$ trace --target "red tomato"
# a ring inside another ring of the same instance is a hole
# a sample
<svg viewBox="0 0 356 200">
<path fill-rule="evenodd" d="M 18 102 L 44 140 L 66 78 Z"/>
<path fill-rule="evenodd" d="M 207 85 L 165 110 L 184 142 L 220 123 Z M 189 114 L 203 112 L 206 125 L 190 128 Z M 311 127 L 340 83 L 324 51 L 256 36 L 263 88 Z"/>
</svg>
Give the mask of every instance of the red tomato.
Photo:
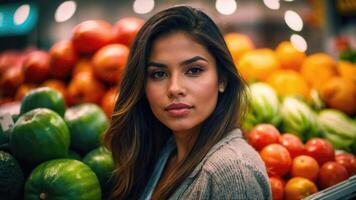
<svg viewBox="0 0 356 200">
<path fill-rule="evenodd" d="M 326 162 L 329 161 L 333 161 L 335 158 L 335 153 L 333 147 L 327 140 L 320 138 L 310 138 L 305 145 L 305 154 L 310 156 L 316 159 L 319 165 L 320 166 Z"/>
<path fill-rule="evenodd" d="M 51 47 L 50 52 L 51 63 L 50 68 L 50 72 L 53 77 L 61 79 L 64 78 L 68 77 L 70 75 L 71 71 L 78 60 L 78 56 L 71 41 L 61 41 L 56 43 Z"/>
<path fill-rule="evenodd" d="M 260 152 L 260 155 L 265 164 L 267 171 L 270 176 L 281 176 L 285 175 L 289 172 L 292 162 L 292 160 L 288 151 L 286 148 L 279 144 L 270 144 L 262 149 Z"/>
<path fill-rule="evenodd" d="M 14 67 L 21 66 L 23 61 L 24 56 L 19 52 L 10 50 L 9 50 L 2 52 L 0 55 L 0 77 L 4 74 L 7 69 Z"/>
<path fill-rule="evenodd" d="M 129 53 L 129 49 L 125 45 L 119 44 L 110 44 L 98 50 L 94 55 L 92 59 L 93 68 L 94 74 L 95 74 L 97 78 L 106 82 L 111 83 L 115 85 L 118 83 L 121 78 L 125 66 L 128 58 Z"/>
<path fill-rule="evenodd" d="M 284 196 L 284 187 L 285 183 L 284 183 L 283 179 L 279 178 L 280 177 L 272 176 L 274 177 L 269 177 L 270 185 L 271 183 L 272 196 L 273 200 L 283 200 Z"/>
<path fill-rule="evenodd" d="M 304 146 L 300 138 L 293 134 L 289 133 L 284 133 L 286 134 L 282 134 L 279 141 L 281 145 L 285 147 L 289 152 L 290 153 L 292 158 L 303 154 L 304 150 Z"/>
<path fill-rule="evenodd" d="M 23 70 L 25 77 L 25 81 L 33 83 L 40 83 L 49 78 L 50 62 L 50 57 L 48 53 L 44 51 L 37 50 L 30 53 L 29 53 L 24 61 L 23 66 Z"/>
<path fill-rule="evenodd" d="M 319 185 L 321 189 L 324 189 L 334 185 L 347 179 L 348 178 L 348 174 L 347 171 L 344 166 L 334 161 L 331 161 L 324 163 L 320 169 L 318 180 Z"/>
<path fill-rule="evenodd" d="M 75 77 L 76 75 L 84 72 L 85 73 L 95 73 L 93 72 L 93 68 L 92 64 L 89 59 L 85 58 L 81 58 L 76 64 L 73 69 L 72 73 L 72 77 Z"/>
<path fill-rule="evenodd" d="M 293 159 L 291 170 L 291 175 L 294 177 L 303 177 L 308 179 L 314 182 L 316 181 L 318 176 L 319 170 L 319 166 L 317 162 L 313 157 L 305 155 L 301 155 L 296 157 Z"/>
<path fill-rule="evenodd" d="M 6 71 L 3 75 L 0 76 L 0 95 L 3 96 L 9 96 L 13 97 L 14 96 L 16 92 L 18 87 L 24 82 L 24 76 L 21 65 L 16 67 L 12 67 L 7 70 Z"/>
<path fill-rule="evenodd" d="M 335 161 L 342 165 L 346 168 L 347 171 L 349 176 L 352 176 L 356 174 L 356 160 L 355 156 L 349 153 L 342 153 L 335 156 Z"/>
<path fill-rule="evenodd" d="M 285 199 L 288 200 L 299 200 L 304 198 L 312 194 L 317 192 L 318 190 L 317 186 L 311 181 L 305 178 L 299 177 L 292 177 L 287 183 L 285 187 Z"/>
<path fill-rule="evenodd" d="M 137 34 L 140 29 L 143 25 L 144 24 L 144 20 L 134 17 L 125 17 L 127 18 L 123 18 L 116 22 L 113 29 L 114 29 L 114 36 L 117 43 L 126 44 L 124 45 L 130 46 Z"/>
<path fill-rule="evenodd" d="M 93 53 L 100 48 L 112 42 L 113 40 L 113 30 L 112 25 L 105 21 L 101 20 L 89 20 L 81 23 L 77 25 L 74 29 L 72 39 L 73 44 L 76 50 L 81 53 Z"/>
<path fill-rule="evenodd" d="M 279 143 L 280 132 L 272 125 L 270 124 L 260 124 L 256 126 L 247 134 L 247 139 L 249 144 L 253 146 L 257 151 L 259 151 L 266 146 L 270 144 L 277 143 Z"/>
<path fill-rule="evenodd" d="M 100 104 L 102 98 L 105 93 L 105 87 L 100 81 L 96 80 L 93 74 L 89 72 L 81 72 L 83 73 L 76 74 L 69 83 L 67 91 L 68 91 L 69 105 L 74 105 L 82 103 L 89 102 Z"/>
</svg>

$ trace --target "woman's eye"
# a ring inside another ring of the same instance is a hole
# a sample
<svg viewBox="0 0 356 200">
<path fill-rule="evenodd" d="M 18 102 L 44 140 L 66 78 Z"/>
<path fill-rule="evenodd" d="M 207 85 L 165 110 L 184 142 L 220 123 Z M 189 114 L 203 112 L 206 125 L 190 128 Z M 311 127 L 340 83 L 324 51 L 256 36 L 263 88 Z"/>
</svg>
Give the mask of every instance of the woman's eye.
<svg viewBox="0 0 356 200">
<path fill-rule="evenodd" d="M 198 67 L 193 67 L 187 70 L 189 71 L 185 72 L 190 75 L 197 75 L 199 74 L 204 70 Z"/>
<path fill-rule="evenodd" d="M 150 75 L 151 78 L 154 79 L 162 79 L 166 77 L 168 75 L 163 71 L 155 71 L 157 72 L 152 72 Z"/>
</svg>

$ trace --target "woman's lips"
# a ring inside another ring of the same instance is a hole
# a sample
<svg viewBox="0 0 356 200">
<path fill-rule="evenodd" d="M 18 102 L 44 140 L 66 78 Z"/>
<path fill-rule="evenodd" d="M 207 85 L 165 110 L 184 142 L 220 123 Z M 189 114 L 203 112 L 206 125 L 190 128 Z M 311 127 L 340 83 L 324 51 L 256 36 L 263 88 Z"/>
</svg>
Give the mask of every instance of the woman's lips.
<svg viewBox="0 0 356 200">
<path fill-rule="evenodd" d="M 167 110 L 168 114 L 172 117 L 177 117 L 175 118 L 182 117 L 183 117 L 189 114 L 190 110 L 190 108 L 183 108 L 179 109 L 173 109 Z"/>
<path fill-rule="evenodd" d="M 169 116 L 177 118 L 186 116 L 187 115 L 190 113 L 192 106 L 188 105 L 189 104 L 179 103 L 173 103 L 171 104 L 164 109 L 166 110 L 169 115 Z"/>
</svg>

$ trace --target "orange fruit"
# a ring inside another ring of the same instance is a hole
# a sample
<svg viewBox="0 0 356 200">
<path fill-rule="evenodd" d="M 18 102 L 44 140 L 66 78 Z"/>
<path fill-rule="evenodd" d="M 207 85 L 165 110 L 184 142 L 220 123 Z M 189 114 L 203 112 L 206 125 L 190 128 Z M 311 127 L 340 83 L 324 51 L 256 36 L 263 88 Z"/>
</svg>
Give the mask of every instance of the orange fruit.
<svg viewBox="0 0 356 200">
<path fill-rule="evenodd" d="M 352 63 L 347 61 L 339 61 L 337 64 L 337 68 L 339 75 L 346 79 L 350 79 L 352 81 L 356 84 L 356 63 Z"/>
<path fill-rule="evenodd" d="M 237 68 L 245 79 L 245 80 L 250 81 L 265 81 L 270 74 L 281 67 L 278 59 L 275 54 L 271 49 L 264 48 L 262 49 L 256 49 L 245 53 L 238 62 Z"/>
<path fill-rule="evenodd" d="M 341 110 L 347 114 L 351 115 L 356 114 L 356 84 L 351 81 L 351 80 L 340 77 L 332 77 L 328 82 L 324 83 L 324 84 L 321 89 L 321 96 L 324 101 L 327 105 L 329 107 Z"/>
<path fill-rule="evenodd" d="M 311 86 L 315 88 L 320 92 L 321 87 L 332 77 L 337 75 L 336 61 L 333 58 L 326 54 L 322 53 L 317 53 L 307 57 L 303 63 L 301 69 L 301 73 L 302 75 L 307 81 Z"/>
<path fill-rule="evenodd" d="M 296 71 L 300 71 L 299 70 L 302 64 L 306 57 L 305 53 L 298 50 L 288 41 L 282 41 L 277 47 L 275 51 L 276 53 L 276 55 L 280 62 L 281 66 L 281 68 L 286 69 L 291 69 Z"/>
<path fill-rule="evenodd" d="M 299 200 L 304 198 L 318 191 L 317 186 L 313 182 L 308 179 L 300 177 L 292 177 L 287 183 L 285 187 L 285 199 L 288 200 Z"/>
<path fill-rule="evenodd" d="M 292 162 L 291 173 L 291 175 L 294 177 L 301 177 L 306 178 L 314 182 L 316 181 L 318 176 L 319 170 L 319 165 L 318 163 L 313 157 L 305 155 L 302 155 L 295 157 Z"/>
<path fill-rule="evenodd" d="M 302 96 L 306 99 L 308 98 L 309 94 L 309 87 L 305 79 L 298 73 L 292 70 L 281 69 L 275 71 L 268 77 L 267 82 L 267 83 L 273 87 L 279 96 L 294 95 Z"/>
<path fill-rule="evenodd" d="M 224 37 L 226 43 L 231 54 L 233 58 L 235 63 L 237 62 L 242 55 L 248 51 L 252 50 L 256 47 L 255 46 L 250 37 L 244 34 L 233 32 L 229 33 L 227 33 Z"/>
</svg>

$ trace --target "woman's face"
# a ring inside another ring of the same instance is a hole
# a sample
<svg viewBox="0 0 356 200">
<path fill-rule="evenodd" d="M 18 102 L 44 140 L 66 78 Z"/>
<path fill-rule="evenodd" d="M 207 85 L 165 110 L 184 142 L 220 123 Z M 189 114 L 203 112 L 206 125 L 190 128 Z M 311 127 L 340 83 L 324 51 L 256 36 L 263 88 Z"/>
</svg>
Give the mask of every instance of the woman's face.
<svg viewBox="0 0 356 200">
<path fill-rule="evenodd" d="M 153 44 L 151 53 L 148 61 L 147 76 L 147 82 L 145 90 L 148 101 L 152 111 L 159 120 L 176 134 L 183 133 L 198 133 L 200 126 L 203 122 L 212 113 L 216 106 L 218 97 L 218 86 L 219 88 L 217 69 L 215 59 L 204 47 L 193 40 L 185 33 L 180 32 L 176 32 L 157 38 Z"/>
</svg>

